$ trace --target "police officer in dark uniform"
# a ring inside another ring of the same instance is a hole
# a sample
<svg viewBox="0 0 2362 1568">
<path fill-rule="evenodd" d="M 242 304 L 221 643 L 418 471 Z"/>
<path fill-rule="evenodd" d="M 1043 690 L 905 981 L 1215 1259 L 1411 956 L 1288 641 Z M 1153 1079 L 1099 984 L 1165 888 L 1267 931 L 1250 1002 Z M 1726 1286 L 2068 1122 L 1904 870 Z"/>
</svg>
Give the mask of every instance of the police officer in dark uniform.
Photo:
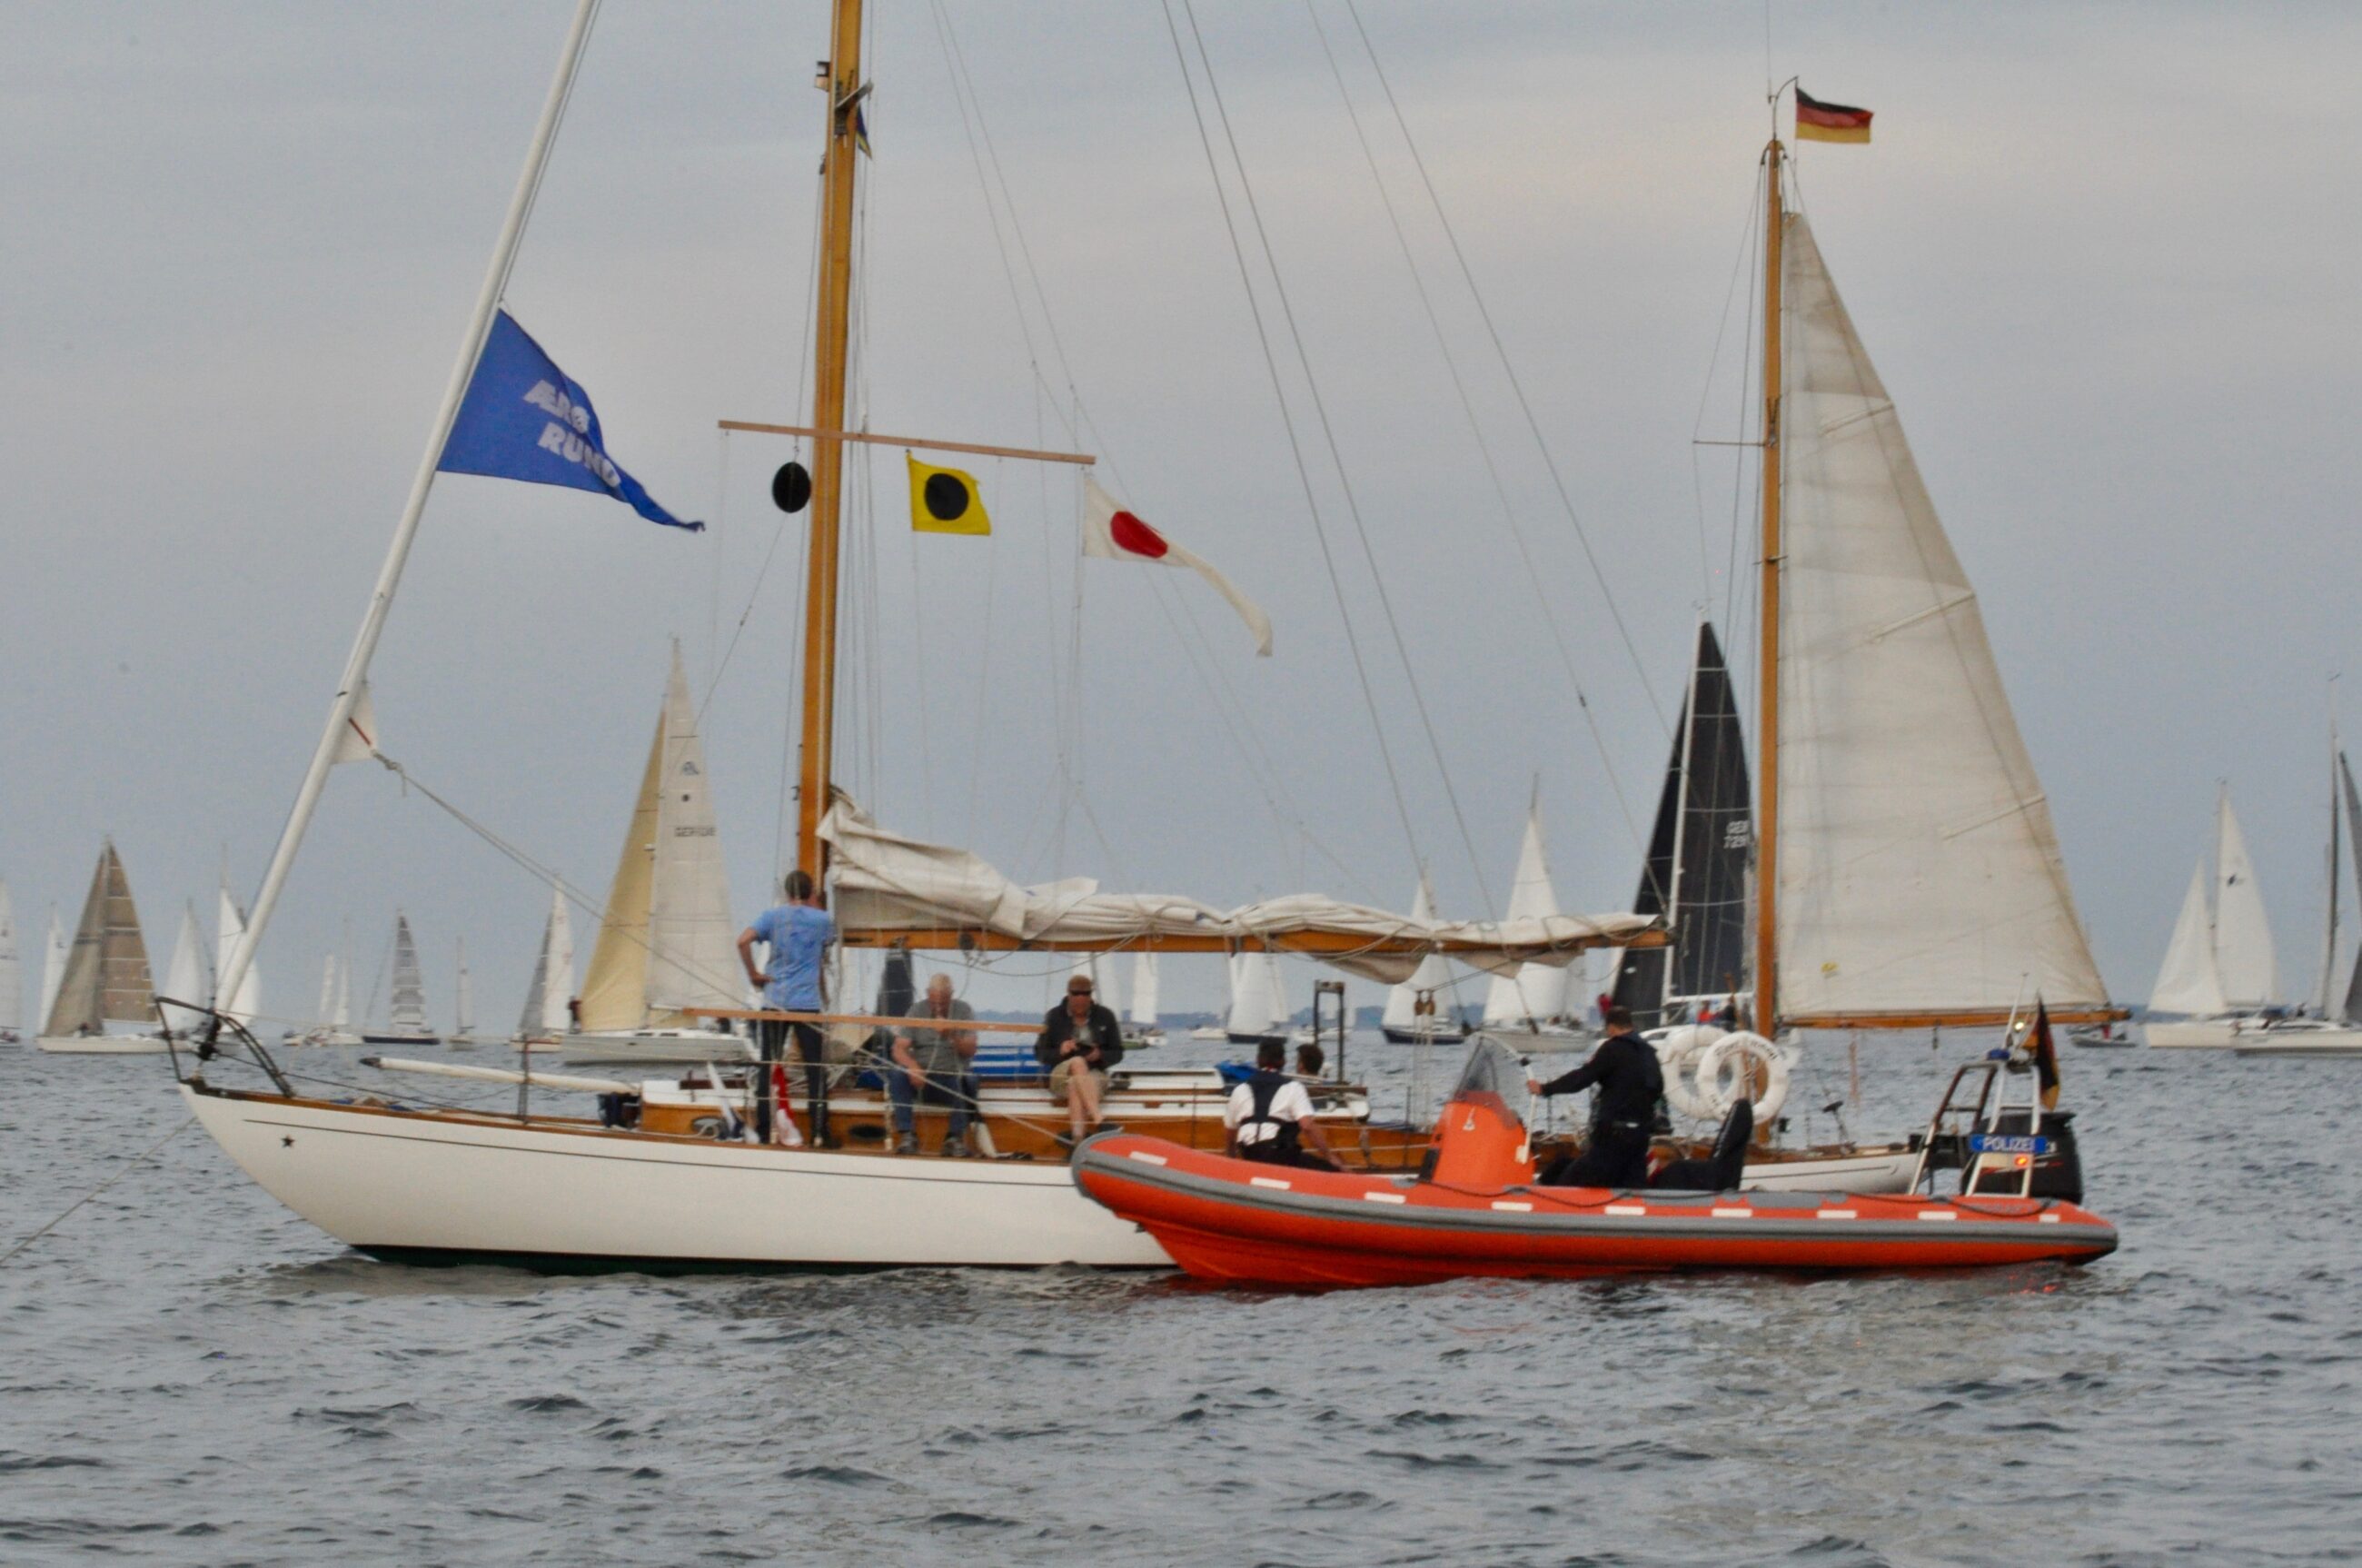
<svg viewBox="0 0 2362 1568">
<path fill-rule="evenodd" d="M 1591 1140 L 1580 1158 L 1562 1159 L 1541 1177 L 1542 1184 L 1635 1188 L 1647 1185 L 1647 1153 L 1663 1090 L 1662 1072 L 1655 1049 L 1633 1032 L 1629 1009 L 1619 1004 L 1606 1009 L 1606 1035 L 1586 1064 L 1545 1084 L 1529 1078 L 1529 1091 L 1547 1097 L 1598 1087 Z"/>
</svg>

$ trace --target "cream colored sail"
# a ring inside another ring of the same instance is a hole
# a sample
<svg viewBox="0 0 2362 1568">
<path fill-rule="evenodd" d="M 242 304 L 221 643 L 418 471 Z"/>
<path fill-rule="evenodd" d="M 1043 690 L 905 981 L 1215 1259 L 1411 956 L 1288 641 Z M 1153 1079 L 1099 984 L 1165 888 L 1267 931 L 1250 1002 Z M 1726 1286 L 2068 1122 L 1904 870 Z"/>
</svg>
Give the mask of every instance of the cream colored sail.
<svg viewBox="0 0 2362 1568">
<path fill-rule="evenodd" d="M 2218 795 L 2213 946 L 2225 1003 L 2229 1010 L 2245 1011 L 2268 1005 L 2279 996 L 2274 945 L 2255 868 L 2225 788 Z"/>
<path fill-rule="evenodd" d="M 163 994 L 193 1004 L 208 997 L 213 988 L 206 968 L 202 933 L 193 903 L 186 903 L 169 964 Z M 204 1015 L 193 1005 L 187 1007 L 159 1005 L 165 1025 L 178 1033 L 193 1030 Z"/>
<path fill-rule="evenodd" d="M 1430 954 L 1423 957 L 1411 976 L 1390 989 L 1382 1018 L 1383 1027 L 1402 1032 L 1418 1029 L 1419 1021 L 1416 1007 L 1421 993 L 1432 993 L 1435 1009 L 1433 1019 L 1435 1027 L 1457 1027 L 1459 1020 L 1450 965 L 1439 954 Z M 1434 900 L 1429 878 L 1421 871 L 1412 908 L 1413 921 L 1431 925 L 1436 920 Z"/>
<path fill-rule="evenodd" d="M 736 954 L 727 879 L 695 711 L 676 645 L 660 728 L 662 762 L 649 879 L 646 1022 L 668 1028 L 696 1023 L 681 1009 L 744 1007 L 743 967 Z"/>
<path fill-rule="evenodd" d="M 149 964 L 135 908 L 121 861 L 109 841 L 103 848 L 56 997 L 42 1032 L 47 1036 L 101 1033 L 107 1021 L 159 1022 Z"/>
<path fill-rule="evenodd" d="M 226 970 L 230 955 L 246 929 L 246 918 L 225 880 L 218 890 L 215 974 L 219 975 Z M 215 1005 L 228 1017 L 241 1023 L 250 1024 L 260 1008 L 259 964 L 250 961 L 239 980 L 235 997 L 216 999 Z"/>
<path fill-rule="evenodd" d="M 1784 227 L 1781 447 L 1783 509 L 1776 914 L 1782 1014 L 1803 1022 L 2000 1011 L 2040 993 L 2052 1009 L 2103 1006 L 2108 999 L 2078 915 L 2045 798 L 2003 692 L 1975 597 L 1930 502 L 1893 405 L 1846 313 L 1805 218 L 1791 215 Z"/>
<path fill-rule="evenodd" d="M 646 1025 L 650 944 L 649 922 L 658 815 L 657 801 L 663 773 L 666 724 L 660 713 L 652 740 L 641 787 L 629 822 L 581 992 L 579 1028 L 586 1032 L 626 1032 Z"/>
<path fill-rule="evenodd" d="M 2227 1010 L 2215 953 L 2213 923 L 2208 900 L 2209 885 L 2206 864 L 2202 858 L 2196 867 L 2148 1005 L 2151 1013 L 2198 1016 L 2219 1015 Z"/>
<path fill-rule="evenodd" d="M 1488 987 L 1484 1016 L 1485 1024 L 1492 1027 L 1529 1026 L 1565 1017 L 1571 977 L 1565 966 L 1531 963 L 1520 966 L 1514 976 L 1496 976 Z M 1524 921 L 1547 921 L 1561 914 L 1549 867 L 1537 807 L 1531 807 L 1525 829 L 1508 903 L 1508 918 L 1512 924 Z"/>
</svg>

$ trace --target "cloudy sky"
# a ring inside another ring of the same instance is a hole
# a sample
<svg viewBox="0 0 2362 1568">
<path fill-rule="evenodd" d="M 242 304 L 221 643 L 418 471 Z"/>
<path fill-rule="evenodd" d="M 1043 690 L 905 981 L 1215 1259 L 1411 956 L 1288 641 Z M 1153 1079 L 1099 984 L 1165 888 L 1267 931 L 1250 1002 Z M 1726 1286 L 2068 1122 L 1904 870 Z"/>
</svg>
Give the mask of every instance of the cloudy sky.
<svg viewBox="0 0 2362 1568">
<path fill-rule="evenodd" d="M 877 449 L 855 496 L 844 778 L 893 826 L 968 845 L 1025 878 L 1070 874 L 1227 903 L 1305 888 L 1400 905 L 1424 856 L 1448 910 L 1481 915 L 1503 900 L 1526 801 L 1537 788 L 1566 906 L 1625 908 L 1650 804 L 1695 616 L 1729 607 L 1734 463 L 1738 430 L 1749 215 L 1767 117 L 1763 6 L 1391 6 L 1362 12 L 1573 502 L 1562 507 L 1341 7 L 1318 5 L 1418 266 L 1406 266 L 1309 12 L 1201 0 L 1197 17 L 1361 522 L 1358 531 L 1251 231 L 1253 270 L 1341 586 L 1333 590 L 1159 4 L 874 5 L 859 394 L 873 429 L 1065 448 L 1077 394 L 1107 476 L 1132 507 L 1221 566 L 1273 613 L 1279 655 L 1260 662 L 1220 602 L 1180 575 L 1076 561 L 1072 474 L 983 460 L 992 539 L 911 538 L 897 452 Z M 2145 997 L 2222 779 L 2231 780 L 2266 883 L 2290 991 L 2318 975 L 2329 677 L 2357 669 L 2351 421 L 2357 393 L 2361 16 L 2327 7 L 1777 6 L 1769 13 L 1768 74 L 1878 112 L 1873 146 L 1804 149 L 1803 201 L 1974 582 L 2105 974 L 2119 997 Z M 11 5 L 0 74 L 0 861 L 29 958 L 49 903 L 72 920 L 102 833 L 124 850 L 160 968 L 181 900 L 259 882 L 422 447 L 571 7 L 568 6 Z M 750 915 L 776 867 L 800 538 L 765 499 L 786 444 L 713 426 L 800 414 L 825 7 L 609 0 L 508 303 L 596 400 L 614 456 L 705 536 L 658 530 L 602 498 L 461 477 L 439 484 L 376 668 L 385 745 L 421 778 L 596 895 L 609 877 L 675 636 L 700 695 L 737 903 Z M 302 1012 L 348 920 L 366 995 L 397 904 L 419 925 L 438 1015 L 464 936 L 485 1018 L 505 1025 L 529 970 L 546 892 L 385 773 L 348 767 L 337 777 L 264 953 L 270 1012 Z M 1521 558 L 1419 303 L 1427 288 L 1528 547 Z M 946 55 L 963 52 L 1003 186 L 980 181 Z M 1215 967 L 1173 965 L 1168 1006 L 1213 1001 Z M 1412 826 L 1407 840 L 1379 756 L 1384 734 Z M 1376 715 L 1353 676 L 1346 626 L 1360 639 Z"/>
</svg>

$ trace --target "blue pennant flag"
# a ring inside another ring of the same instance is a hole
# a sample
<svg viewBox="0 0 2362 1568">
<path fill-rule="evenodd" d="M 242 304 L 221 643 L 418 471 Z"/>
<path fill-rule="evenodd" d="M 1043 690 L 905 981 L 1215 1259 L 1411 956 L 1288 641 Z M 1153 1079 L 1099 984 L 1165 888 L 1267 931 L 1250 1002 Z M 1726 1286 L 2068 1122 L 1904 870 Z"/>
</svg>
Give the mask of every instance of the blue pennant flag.
<svg viewBox="0 0 2362 1568">
<path fill-rule="evenodd" d="M 604 492 L 627 503 L 650 522 L 701 532 L 703 523 L 676 519 L 652 500 L 642 486 L 607 456 L 598 418 L 583 388 L 562 372 L 541 348 L 504 309 L 498 312 L 438 465 L 439 471 L 483 475 Z"/>
</svg>

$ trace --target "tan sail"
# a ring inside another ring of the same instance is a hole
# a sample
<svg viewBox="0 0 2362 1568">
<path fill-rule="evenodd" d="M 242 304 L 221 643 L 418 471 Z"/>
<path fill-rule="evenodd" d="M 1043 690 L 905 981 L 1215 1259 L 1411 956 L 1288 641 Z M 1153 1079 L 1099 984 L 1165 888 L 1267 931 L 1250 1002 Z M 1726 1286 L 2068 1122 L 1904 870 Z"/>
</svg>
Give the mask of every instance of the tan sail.
<svg viewBox="0 0 2362 1568">
<path fill-rule="evenodd" d="M 621 851 L 580 999 L 579 1029 L 586 1032 L 631 1032 L 646 1024 L 650 943 L 650 917 L 658 816 L 658 794 L 663 775 L 666 724 L 660 712 L 636 801 Z"/>
<path fill-rule="evenodd" d="M 160 1021 L 144 942 L 123 867 L 110 841 L 103 848 L 71 950 L 66 971 L 43 1033 L 50 1036 L 101 1033 L 107 1020 L 144 1022 Z"/>
</svg>

